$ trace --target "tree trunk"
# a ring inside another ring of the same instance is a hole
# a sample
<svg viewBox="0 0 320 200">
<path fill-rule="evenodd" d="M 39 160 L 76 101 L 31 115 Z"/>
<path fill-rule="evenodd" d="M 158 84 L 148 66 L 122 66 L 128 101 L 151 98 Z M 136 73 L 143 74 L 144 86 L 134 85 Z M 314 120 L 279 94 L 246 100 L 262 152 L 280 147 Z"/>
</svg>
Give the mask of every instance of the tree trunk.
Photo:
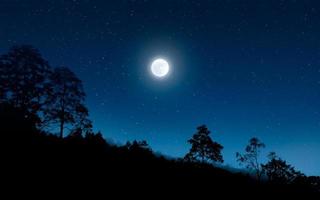
<svg viewBox="0 0 320 200">
<path fill-rule="evenodd" d="M 60 138 L 63 138 L 63 134 L 64 124 L 64 119 L 61 119 L 60 128 Z"/>
<path fill-rule="evenodd" d="M 64 98 L 66 91 L 66 87 L 64 84 L 63 89 L 63 95 L 61 101 L 60 99 L 61 106 L 60 127 L 60 138 L 63 138 L 63 134 L 65 119 L 64 120 L 65 116 L 65 103 Z"/>
</svg>

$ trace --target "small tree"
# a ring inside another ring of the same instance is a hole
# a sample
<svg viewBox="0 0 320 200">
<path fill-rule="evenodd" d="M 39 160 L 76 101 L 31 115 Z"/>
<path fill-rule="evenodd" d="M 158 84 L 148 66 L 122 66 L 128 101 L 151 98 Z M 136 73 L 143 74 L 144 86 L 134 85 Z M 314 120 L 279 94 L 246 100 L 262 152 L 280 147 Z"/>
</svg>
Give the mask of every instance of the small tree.
<svg viewBox="0 0 320 200">
<path fill-rule="evenodd" d="M 88 145 L 94 146 L 97 147 L 102 147 L 100 148 L 106 147 L 107 143 L 105 139 L 104 139 L 102 134 L 101 132 L 95 133 L 91 132 L 87 132 L 85 135 L 85 139 Z"/>
<path fill-rule="evenodd" d="M 124 147 L 132 156 L 134 158 L 144 159 L 149 158 L 153 156 L 153 154 L 152 150 L 148 144 L 145 140 L 140 141 L 134 140 L 132 143 L 128 141 Z"/>
<path fill-rule="evenodd" d="M 52 74 L 51 79 L 52 88 L 51 93 L 49 100 L 49 105 L 45 114 L 48 121 L 55 125 L 58 124 L 59 128 L 59 134 L 61 138 L 63 137 L 65 128 L 68 127 L 71 133 L 76 132 L 78 133 L 84 129 L 91 129 L 91 121 L 87 120 L 88 115 L 88 111 L 84 104 L 85 93 L 84 93 L 81 81 L 77 78 L 75 74 L 66 67 L 60 67 L 56 68 Z"/>
<path fill-rule="evenodd" d="M 131 151 L 131 150 L 140 149 L 151 150 L 151 149 L 148 144 L 145 140 L 140 141 L 134 140 L 132 143 L 128 141 L 125 146 L 125 148 L 126 148 Z"/>
<path fill-rule="evenodd" d="M 291 183 L 295 181 L 298 178 L 303 176 L 303 174 L 297 171 L 290 165 L 284 160 L 278 157 L 275 153 L 276 152 L 271 152 L 268 156 L 269 160 L 265 165 L 261 165 L 264 173 L 268 177 L 269 181 L 280 183 Z"/>
<path fill-rule="evenodd" d="M 244 155 L 239 153 L 238 151 L 236 154 L 237 160 L 241 166 L 243 163 L 247 169 L 252 170 L 254 171 L 258 179 L 260 179 L 262 174 L 262 169 L 261 162 L 260 164 L 258 157 L 259 159 L 260 150 L 263 148 L 265 148 L 265 144 L 260 141 L 259 139 L 254 137 L 249 140 L 249 144 L 246 146 Z"/>
<path fill-rule="evenodd" d="M 218 143 L 213 141 L 210 136 L 210 132 L 206 126 L 207 125 L 204 125 L 197 127 L 197 131 L 193 136 L 188 142 L 192 145 L 190 151 L 186 155 L 184 159 L 187 161 L 196 162 L 194 161 L 206 162 L 210 162 L 208 163 L 215 162 L 223 162 L 223 158 L 221 152 L 223 148 L 223 146 L 222 145 Z"/>
</svg>

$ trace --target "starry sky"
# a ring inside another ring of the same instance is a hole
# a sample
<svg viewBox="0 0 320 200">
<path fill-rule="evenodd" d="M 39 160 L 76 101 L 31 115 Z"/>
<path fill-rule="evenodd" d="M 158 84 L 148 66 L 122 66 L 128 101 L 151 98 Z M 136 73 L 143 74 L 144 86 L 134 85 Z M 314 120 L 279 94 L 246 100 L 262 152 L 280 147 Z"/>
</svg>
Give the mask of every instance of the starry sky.
<svg viewBox="0 0 320 200">
<path fill-rule="evenodd" d="M 275 151 L 295 167 L 308 175 L 320 175 L 320 9 L 320 2 L 316 0 L 267 0 L 214 0 L 210 1 L 174 0 L 99 1 L 79 0 L 68 1 L 56 0 L 0 0 L 0 53 L 6 53 L 12 45 L 30 44 L 38 48 L 52 66 L 67 66 L 73 70 L 83 82 L 87 96 L 86 102 L 96 131 L 101 130 L 105 137 L 115 143 L 121 144 L 134 139 L 145 139 L 155 151 L 171 156 L 183 156 L 190 148 L 186 142 L 195 131 L 198 125 L 206 124 L 212 132 L 212 138 L 224 146 L 223 154 L 226 165 L 236 167 L 235 152 L 242 151 L 250 138 L 255 136 L 261 139 L 266 145 L 263 156 L 270 151 Z M 157 57 L 165 58 L 171 64 L 171 74 L 163 80 L 155 79 L 149 72 L 150 63 Z"/>
</svg>

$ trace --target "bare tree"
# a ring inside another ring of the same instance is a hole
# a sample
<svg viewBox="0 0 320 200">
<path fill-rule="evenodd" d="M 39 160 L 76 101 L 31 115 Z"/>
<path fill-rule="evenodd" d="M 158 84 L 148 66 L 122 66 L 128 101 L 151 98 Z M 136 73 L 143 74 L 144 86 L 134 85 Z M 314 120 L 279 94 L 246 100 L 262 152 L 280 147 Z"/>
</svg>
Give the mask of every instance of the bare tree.
<svg viewBox="0 0 320 200">
<path fill-rule="evenodd" d="M 263 148 L 265 148 L 265 144 L 260 141 L 259 139 L 254 137 L 249 140 L 249 144 L 246 146 L 245 150 L 246 151 L 242 154 L 238 152 L 236 154 L 237 160 L 240 164 L 241 165 L 245 165 L 246 168 L 251 170 L 254 171 L 258 179 L 260 179 L 262 174 L 262 167 L 260 161 L 259 163 L 259 158 L 260 150 Z"/>
</svg>

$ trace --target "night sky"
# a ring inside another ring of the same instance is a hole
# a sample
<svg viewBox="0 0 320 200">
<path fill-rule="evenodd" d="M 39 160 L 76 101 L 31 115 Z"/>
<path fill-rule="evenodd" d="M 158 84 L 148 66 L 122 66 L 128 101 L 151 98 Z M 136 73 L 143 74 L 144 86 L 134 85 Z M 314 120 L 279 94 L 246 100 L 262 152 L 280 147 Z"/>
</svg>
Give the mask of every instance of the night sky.
<svg viewBox="0 0 320 200">
<path fill-rule="evenodd" d="M 295 167 L 308 175 L 320 175 L 320 2 L 316 0 L 312 1 L 257 0 L 191 1 L 141 0 L 131 1 L 47 0 L 0 0 L 0 54 L 6 53 L 13 45 L 30 44 L 37 48 L 52 66 L 67 66 L 73 70 L 83 82 L 87 96 L 86 102 L 96 131 L 101 130 L 104 136 L 115 143 L 122 144 L 128 140 L 145 139 L 155 151 L 171 156 L 183 156 L 189 149 L 187 141 L 195 131 L 198 125 L 206 124 L 212 132 L 212 138 L 224 146 L 223 153 L 226 165 L 237 167 L 235 152 L 242 151 L 250 138 L 255 136 L 261 139 L 267 146 L 264 152 L 275 151 Z M 157 79 L 149 72 L 152 60 L 160 57 L 166 59 L 171 66 L 169 76 L 163 79 Z"/>
</svg>

